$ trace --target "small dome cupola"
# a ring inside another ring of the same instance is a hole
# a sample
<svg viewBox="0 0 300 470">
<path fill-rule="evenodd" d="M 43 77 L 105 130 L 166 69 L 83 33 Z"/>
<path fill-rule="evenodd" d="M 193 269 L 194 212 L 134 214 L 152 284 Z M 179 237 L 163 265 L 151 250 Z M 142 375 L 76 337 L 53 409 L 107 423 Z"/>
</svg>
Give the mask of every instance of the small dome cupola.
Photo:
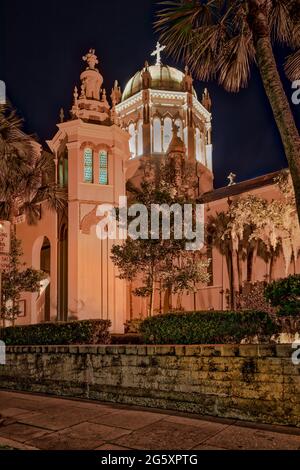
<svg viewBox="0 0 300 470">
<path fill-rule="evenodd" d="M 122 102 L 133 96 L 145 88 L 144 83 L 145 83 L 144 76 L 146 71 L 150 75 L 149 88 L 156 90 L 176 91 L 181 92 L 186 91 L 186 74 L 176 68 L 162 64 L 161 53 L 165 48 L 165 46 L 161 46 L 159 42 L 158 42 L 155 49 L 150 56 L 156 56 L 156 64 L 149 66 L 147 62 L 144 68 L 136 73 L 128 82 L 124 90 L 122 97 Z M 193 89 L 194 96 L 196 97 L 196 91 Z"/>
<path fill-rule="evenodd" d="M 193 85 L 193 78 L 188 66 L 182 71 L 174 67 L 165 64 L 162 58 L 162 53 L 166 48 L 158 42 L 155 49 L 150 55 L 156 59 L 153 65 L 149 65 L 146 61 L 142 70 L 138 71 L 126 84 L 121 100 L 116 106 L 116 115 L 121 126 L 129 135 L 129 144 L 132 163 L 131 169 L 139 165 L 133 161 L 149 156 L 161 158 L 166 156 L 170 147 L 180 151 L 190 161 L 197 162 L 211 174 L 212 170 L 211 113 L 211 99 L 207 90 L 204 91 L 201 102 L 199 101 Z"/>
</svg>

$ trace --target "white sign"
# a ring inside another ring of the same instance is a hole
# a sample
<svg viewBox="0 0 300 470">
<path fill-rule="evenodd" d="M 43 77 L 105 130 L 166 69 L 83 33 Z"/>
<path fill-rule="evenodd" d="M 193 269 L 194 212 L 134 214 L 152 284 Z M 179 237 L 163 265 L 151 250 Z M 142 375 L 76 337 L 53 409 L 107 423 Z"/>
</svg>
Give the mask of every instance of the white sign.
<svg viewBox="0 0 300 470">
<path fill-rule="evenodd" d="M 3 254 L 9 254 L 10 252 L 10 222 L 6 221 L 0 221 L 0 253 Z"/>
</svg>

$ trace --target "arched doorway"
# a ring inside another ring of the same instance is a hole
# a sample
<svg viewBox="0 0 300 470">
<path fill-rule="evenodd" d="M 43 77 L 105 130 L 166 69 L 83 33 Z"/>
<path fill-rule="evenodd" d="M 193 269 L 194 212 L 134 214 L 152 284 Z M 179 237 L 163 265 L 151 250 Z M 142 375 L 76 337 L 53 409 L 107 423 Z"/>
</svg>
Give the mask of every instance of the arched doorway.
<svg viewBox="0 0 300 470">
<path fill-rule="evenodd" d="M 51 313 L 51 303 L 50 299 L 51 287 L 50 281 L 51 275 L 51 247 L 49 239 L 46 237 L 44 237 L 43 242 L 41 249 L 40 256 L 40 269 L 48 275 L 48 279 L 45 282 L 45 287 L 44 296 L 45 300 L 44 307 L 44 321 L 50 321 Z"/>
</svg>

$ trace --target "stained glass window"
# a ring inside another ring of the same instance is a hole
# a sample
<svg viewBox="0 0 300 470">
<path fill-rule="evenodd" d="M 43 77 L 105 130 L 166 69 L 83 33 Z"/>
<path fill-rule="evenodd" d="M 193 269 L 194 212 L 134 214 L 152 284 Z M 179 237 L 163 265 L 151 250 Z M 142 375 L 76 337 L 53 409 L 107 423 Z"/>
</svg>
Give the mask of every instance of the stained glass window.
<svg viewBox="0 0 300 470">
<path fill-rule="evenodd" d="M 84 152 L 84 182 L 88 183 L 92 183 L 93 181 L 93 153 L 92 149 L 88 148 L 86 148 Z"/>
<path fill-rule="evenodd" d="M 99 152 L 99 183 L 102 185 L 108 185 L 108 155 L 106 151 L 103 150 Z"/>
</svg>

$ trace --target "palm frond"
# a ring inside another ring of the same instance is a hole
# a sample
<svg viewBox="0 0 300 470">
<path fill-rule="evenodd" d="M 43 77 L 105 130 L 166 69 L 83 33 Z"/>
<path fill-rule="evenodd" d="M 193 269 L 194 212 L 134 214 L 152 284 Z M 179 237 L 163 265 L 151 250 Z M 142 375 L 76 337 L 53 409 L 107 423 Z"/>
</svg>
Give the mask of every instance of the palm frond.
<svg viewBox="0 0 300 470">
<path fill-rule="evenodd" d="M 189 66 L 196 78 L 206 81 L 212 79 L 218 78 L 220 84 L 224 86 L 226 90 L 234 92 L 247 85 L 250 74 L 250 67 L 255 58 L 255 52 L 252 40 L 252 34 L 247 22 L 247 15 L 246 2 L 235 0 L 213 0 L 209 1 L 181 1 L 162 2 L 166 7 L 159 13 L 156 28 L 161 34 L 161 39 L 167 44 L 168 50 L 176 59 L 183 58 Z"/>
<path fill-rule="evenodd" d="M 38 204 L 45 203 L 47 208 L 50 210 L 61 211 L 65 210 L 67 201 L 67 194 L 66 190 L 55 183 L 53 183 L 39 188 L 31 202 L 34 204 Z"/>
<path fill-rule="evenodd" d="M 40 210 L 40 206 L 29 201 L 26 201 L 22 207 L 22 211 L 25 215 L 26 219 L 26 222 L 30 225 L 36 225 L 40 219 L 40 214 L 41 216 Z"/>
<path fill-rule="evenodd" d="M 297 50 L 297 51 L 289 56 L 285 64 L 285 72 L 287 76 L 291 81 L 298 80 L 300 79 L 300 49 Z"/>
<path fill-rule="evenodd" d="M 291 0 L 273 0 L 272 4 L 272 8 L 270 10 L 269 23 L 272 36 L 274 40 L 280 43 L 288 45 L 292 44 L 293 31 L 294 25 L 294 20 L 292 14 L 292 4 Z"/>
<path fill-rule="evenodd" d="M 247 86 L 250 75 L 250 67 L 255 58 L 255 51 L 253 46 L 252 37 L 250 33 L 246 34 L 241 34 L 229 40 L 224 48 L 223 54 L 220 57 L 217 66 L 219 83 L 224 86 L 225 89 L 230 92 L 236 92 Z"/>
<path fill-rule="evenodd" d="M 215 78 L 217 70 L 217 66 L 218 58 L 222 50 L 224 44 L 228 38 L 227 35 L 226 30 L 222 24 L 203 27 L 195 37 L 193 43 L 190 44 L 188 57 L 185 59 L 195 77 L 201 80 L 207 80 Z"/>
<path fill-rule="evenodd" d="M 195 40 L 195 33 L 199 28 L 212 25 L 213 23 L 213 12 L 211 6 L 213 1 L 205 3 L 193 0 L 175 0 L 173 1 L 166 1 L 159 3 L 165 7 L 157 13 L 158 19 L 155 23 L 155 29 L 159 32 L 161 41 L 167 46 L 167 51 L 177 60 L 181 59 L 186 60 L 190 54 L 190 50 Z"/>
</svg>

